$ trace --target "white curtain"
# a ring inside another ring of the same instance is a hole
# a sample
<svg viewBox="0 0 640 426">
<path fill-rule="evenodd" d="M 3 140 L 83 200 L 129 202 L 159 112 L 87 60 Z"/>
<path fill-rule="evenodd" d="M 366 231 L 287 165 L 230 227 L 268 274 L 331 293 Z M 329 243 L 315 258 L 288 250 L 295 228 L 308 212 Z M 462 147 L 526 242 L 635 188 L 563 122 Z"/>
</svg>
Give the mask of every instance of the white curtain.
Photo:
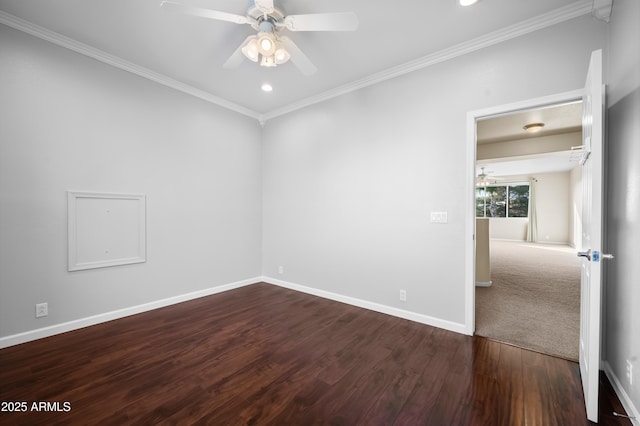
<svg viewBox="0 0 640 426">
<path fill-rule="evenodd" d="M 535 188 L 537 180 L 533 177 L 530 181 L 529 201 L 528 208 L 528 214 L 527 241 L 530 242 L 537 242 L 537 228 L 536 205 L 536 192 Z"/>
</svg>

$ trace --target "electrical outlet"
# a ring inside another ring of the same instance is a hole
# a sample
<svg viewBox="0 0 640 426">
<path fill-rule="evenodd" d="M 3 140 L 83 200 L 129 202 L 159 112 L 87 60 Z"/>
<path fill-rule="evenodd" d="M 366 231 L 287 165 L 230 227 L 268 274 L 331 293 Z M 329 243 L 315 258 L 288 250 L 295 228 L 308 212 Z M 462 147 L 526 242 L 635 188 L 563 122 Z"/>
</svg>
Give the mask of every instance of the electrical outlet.
<svg viewBox="0 0 640 426">
<path fill-rule="evenodd" d="M 278 266 L 278 272 L 279 274 L 283 274 L 284 272 L 284 267 L 282 266 Z"/>
<path fill-rule="evenodd" d="M 38 303 L 40 304 L 36 304 L 36 318 L 43 317 L 48 315 L 48 303 Z"/>
<path fill-rule="evenodd" d="M 626 360 L 626 374 L 629 384 L 629 385 L 633 385 L 633 366 L 630 360 Z"/>
<path fill-rule="evenodd" d="M 400 294 L 399 295 L 400 301 L 405 302 L 407 301 L 407 295 L 406 290 L 400 290 Z"/>
</svg>

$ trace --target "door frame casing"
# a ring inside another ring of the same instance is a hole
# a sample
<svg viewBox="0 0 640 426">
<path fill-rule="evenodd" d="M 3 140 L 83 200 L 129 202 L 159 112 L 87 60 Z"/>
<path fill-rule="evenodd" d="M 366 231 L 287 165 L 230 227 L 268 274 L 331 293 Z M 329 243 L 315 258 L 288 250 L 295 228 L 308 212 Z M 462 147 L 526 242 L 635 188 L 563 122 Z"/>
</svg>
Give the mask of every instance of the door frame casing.
<svg viewBox="0 0 640 426">
<path fill-rule="evenodd" d="M 464 330 L 467 335 L 475 335 L 475 269 L 476 265 L 475 246 L 475 191 L 477 146 L 476 135 L 476 123 L 478 119 L 507 114 L 515 112 L 551 106 L 557 104 L 579 101 L 583 100 L 584 89 L 580 89 L 547 96 L 475 110 L 467 113 L 466 170 L 467 191 L 465 195 L 465 233 L 466 237 L 465 248 L 465 323 Z"/>
</svg>

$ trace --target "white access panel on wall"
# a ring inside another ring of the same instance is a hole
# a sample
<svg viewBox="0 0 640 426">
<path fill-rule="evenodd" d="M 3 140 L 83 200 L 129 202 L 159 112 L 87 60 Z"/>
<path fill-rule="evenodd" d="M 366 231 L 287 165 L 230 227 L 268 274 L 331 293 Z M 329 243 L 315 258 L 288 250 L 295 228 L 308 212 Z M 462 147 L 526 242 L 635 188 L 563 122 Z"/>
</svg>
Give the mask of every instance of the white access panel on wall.
<svg viewBox="0 0 640 426">
<path fill-rule="evenodd" d="M 73 271 L 129 264 L 146 262 L 146 195 L 68 191 L 68 270 Z"/>
</svg>

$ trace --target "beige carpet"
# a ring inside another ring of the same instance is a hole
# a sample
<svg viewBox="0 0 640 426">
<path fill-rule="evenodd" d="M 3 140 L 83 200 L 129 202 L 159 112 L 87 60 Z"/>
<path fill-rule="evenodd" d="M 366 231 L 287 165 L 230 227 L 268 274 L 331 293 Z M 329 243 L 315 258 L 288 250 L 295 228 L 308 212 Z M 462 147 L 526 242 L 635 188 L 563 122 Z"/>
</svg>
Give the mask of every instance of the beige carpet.
<svg viewBox="0 0 640 426">
<path fill-rule="evenodd" d="M 578 360 L 580 304 L 580 259 L 576 254 L 576 250 L 567 246 L 491 240 L 491 272 L 492 286 L 487 288 L 476 287 L 476 334 L 536 351 L 572 360 Z"/>
</svg>

